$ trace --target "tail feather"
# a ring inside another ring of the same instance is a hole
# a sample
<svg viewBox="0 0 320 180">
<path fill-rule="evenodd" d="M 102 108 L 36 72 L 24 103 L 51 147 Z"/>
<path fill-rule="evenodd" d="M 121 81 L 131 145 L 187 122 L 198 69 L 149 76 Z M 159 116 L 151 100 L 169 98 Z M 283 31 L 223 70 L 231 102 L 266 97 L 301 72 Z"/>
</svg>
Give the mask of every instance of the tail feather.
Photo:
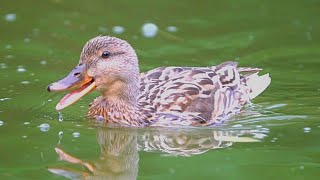
<svg viewBox="0 0 320 180">
<path fill-rule="evenodd" d="M 271 77 L 270 79 L 269 73 L 265 74 L 261 76 L 258 75 L 258 71 L 257 73 L 252 74 L 246 77 L 247 81 L 247 85 L 253 90 L 249 94 L 250 99 L 252 99 L 256 97 L 260 94 L 268 87 L 271 82 Z"/>
</svg>

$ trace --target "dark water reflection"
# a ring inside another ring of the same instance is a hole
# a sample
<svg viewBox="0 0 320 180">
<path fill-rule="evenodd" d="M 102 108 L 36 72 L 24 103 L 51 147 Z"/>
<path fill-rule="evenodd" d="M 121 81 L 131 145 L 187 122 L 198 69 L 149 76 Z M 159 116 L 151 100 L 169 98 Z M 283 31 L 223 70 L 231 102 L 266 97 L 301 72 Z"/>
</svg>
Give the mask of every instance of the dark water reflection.
<svg viewBox="0 0 320 180">
<path fill-rule="evenodd" d="M 267 133 L 265 131 L 257 129 L 258 130 L 232 130 L 188 129 L 183 130 L 165 129 L 149 129 L 145 130 L 117 128 L 106 128 L 102 127 L 97 129 L 97 141 L 100 147 L 100 156 L 90 162 L 84 160 L 86 157 L 79 158 L 72 155 L 72 152 L 65 151 L 63 148 L 63 144 L 59 144 L 55 149 L 60 159 L 71 164 L 77 164 L 85 167 L 85 170 L 77 170 L 76 168 L 54 167 L 49 167 L 48 170 L 57 175 L 72 179 L 107 179 L 126 180 L 137 179 L 139 168 L 139 152 L 143 151 L 146 152 L 160 153 L 166 156 L 188 156 L 188 157 L 205 153 L 210 150 L 230 147 L 234 142 L 258 142 L 261 140 L 251 137 L 254 135 Z"/>
</svg>

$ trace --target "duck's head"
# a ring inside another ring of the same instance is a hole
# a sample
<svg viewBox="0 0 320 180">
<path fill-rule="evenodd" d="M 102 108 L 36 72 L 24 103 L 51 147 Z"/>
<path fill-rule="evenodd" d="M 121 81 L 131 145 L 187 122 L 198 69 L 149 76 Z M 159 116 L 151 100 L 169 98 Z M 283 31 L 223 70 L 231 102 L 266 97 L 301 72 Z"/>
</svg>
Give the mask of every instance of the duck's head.
<svg viewBox="0 0 320 180">
<path fill-rule="evenodd" d="M 60 102 L 57 104 L 56 109 L 59 111 L 77 101 L 82 97 L 95 89 L 101 92 L 103 97 L 105 98 L 128 101 L 128 103 L 134 103 L 138 95 L 139 77 L 139 69 L 137 56 L 133 48 L 125 41 L 114 37 L 104 36 L 99 36 L 88 41 L 83 48 L 80 56 L 80 60 L 77 66 L 72 70 L 68 76 L 48 86 L 48 91 L 62 91 L 74 89 L 74 90 L 62 98 Z"/>
</svg>

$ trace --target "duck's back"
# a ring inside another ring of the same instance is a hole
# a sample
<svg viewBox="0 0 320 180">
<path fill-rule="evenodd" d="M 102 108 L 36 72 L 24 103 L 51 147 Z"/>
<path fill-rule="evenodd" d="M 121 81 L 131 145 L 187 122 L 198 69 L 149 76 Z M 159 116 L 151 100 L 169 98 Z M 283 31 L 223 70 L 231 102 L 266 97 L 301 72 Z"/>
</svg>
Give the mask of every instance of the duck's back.
<svg viewBox="0 0 320 180">
<path fill-rule="evenodd" d="M 162 67 L 140 74 L 140 90 L 139 103 L 143 110 L 153 114 L 157 125 L 161 124 L 166 125 L 177 125 L 181 124 L 186 125 L 214 124 L 223 119 L 230 114 L 237 112 L 241 107 L 263 91 L 270 84 L 270 79 L 268 75 L 258 76 L 257 73 L 260 69 L 256 68 L 237 68 L 237 62 L 226 62 L 217 66 L 207 67 Z M 240 72 L 245 72 L 250 74 L 244 75 L 240 74 Z M 261 82 L 257 85 L 253 83 Z"/>
</svg>

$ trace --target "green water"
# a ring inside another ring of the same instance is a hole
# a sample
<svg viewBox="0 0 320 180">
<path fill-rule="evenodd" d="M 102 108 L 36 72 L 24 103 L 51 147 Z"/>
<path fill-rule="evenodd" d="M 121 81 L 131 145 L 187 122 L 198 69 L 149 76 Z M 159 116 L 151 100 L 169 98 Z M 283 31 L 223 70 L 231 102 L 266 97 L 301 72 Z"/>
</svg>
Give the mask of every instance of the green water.
<svg viewBox="0 0 320 180">
<path fill-rule="evenodd" d="M 172 1 L 168 0 L 156 1 L 139 0 L 133 1 L 81 1 L 51 0 L 17 1 L 1 0 L 0 6 L 0 179 L 65 179 L 62 175 L 76 179 L 80 177 L 110 179 L 277 179 L 318 179 L 320 175 L 320 97 L 320 1 L 315 0 L 273 1 L 244 0 L 206 1 Z M 136 50 L 139 57 L 141 70 L 145 71 L 160 66 L 207 66 L 217 64 L 225 60 L 236 60 L 243 66 L 264 67 L 264 73 L 270 73 L 272 80 L 270 87 L 239 115 L 226 124 L 216 128 L 168 129 L 147 128 L 143 129 L 105 128 L 88 121 L 84 116 L 88 105 L 98 93 L 92 93 L 74 105 L 63 111 L 63 122 L 59 122 L 55 106 L 64 93 L 46 93 L 46 85 L 66 75 L 76 65 L 82 45 L 89 39 L 100 34 L 117 36 L 130 42 Z M 145 23 L 153 23 L 159 28 L 154 38 L 147 38 L 140 30 Z M 65 151 L 65 161 L 59 160 L 55 147 Z M 88 166 L 69 163 L 79 161 Z"/>
</svg>

